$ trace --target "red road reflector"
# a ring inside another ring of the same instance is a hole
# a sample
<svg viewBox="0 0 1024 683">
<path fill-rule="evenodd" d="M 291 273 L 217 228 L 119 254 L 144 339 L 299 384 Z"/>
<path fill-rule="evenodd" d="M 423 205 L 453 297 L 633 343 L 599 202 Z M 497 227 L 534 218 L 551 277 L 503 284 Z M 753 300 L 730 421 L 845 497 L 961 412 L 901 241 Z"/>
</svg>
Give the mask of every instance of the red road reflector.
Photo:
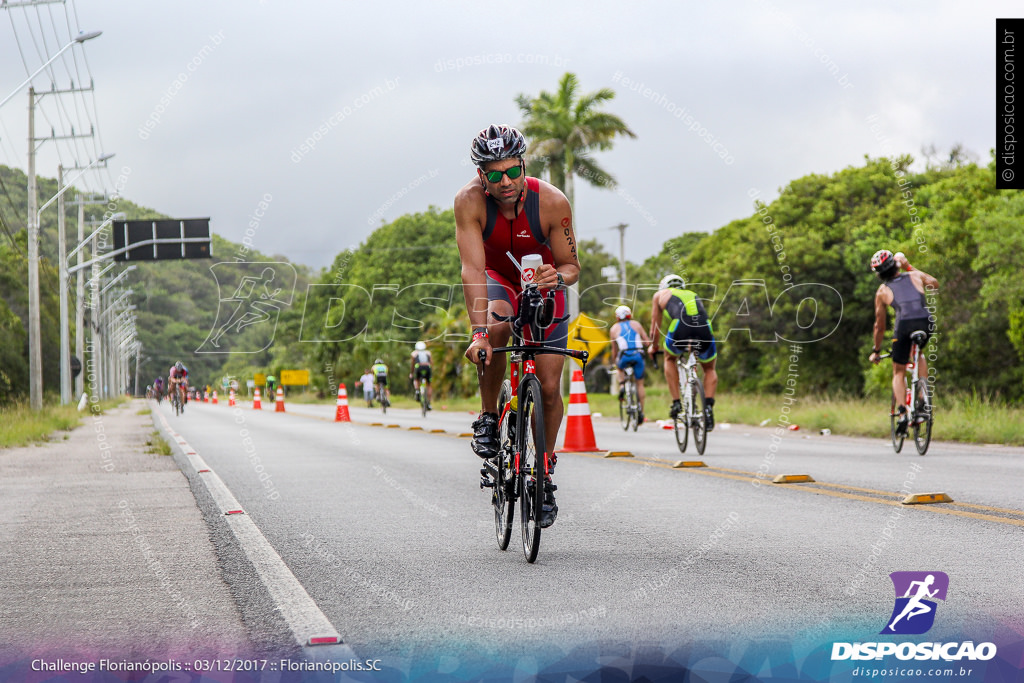
<svg viewBox="0 0 1024 683">
<path fill-rule="evenodd" d="M 225 515 L 244 514 L 244 511 L 240 509 L 235 509 L 237 510 L 229 510 L 224 513 Z"/>
<path fill-rule="evenodd" d="M 340 638 L 336 636 L 315 636 L 309 638 L 308 645 L 328 645 L 339 644 L 342 642 Z"/>
<path fill-rule="evenodd" d="M 207 473 L 211 472 L 211 470 L 207 468 L 208 469 L 202 469 L 198 470 L 198 473 Z"/>
</svg>

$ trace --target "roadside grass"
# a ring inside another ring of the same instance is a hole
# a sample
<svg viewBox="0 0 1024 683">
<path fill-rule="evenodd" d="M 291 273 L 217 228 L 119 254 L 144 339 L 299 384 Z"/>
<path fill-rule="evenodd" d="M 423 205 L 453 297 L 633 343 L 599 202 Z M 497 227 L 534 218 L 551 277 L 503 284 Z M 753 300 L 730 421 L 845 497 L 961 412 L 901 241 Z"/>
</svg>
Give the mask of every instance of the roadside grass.
<svg viewBox="0 0 1024 683">
<path fill-rule="evenodd" d="M 148 447 L 146 452 L 166 456 L 170 456 L 172 452 L 171 448 L 164 438 L 160 434 L 158 431 L 154 430 L 151 433 L 146 443 Z"/>
<path fill-rule="evenodd" d="M 795 424 L 802 430 L 817 432 L 828 428 L 832 434 L 884 438 L 889 436 L 889 404 L 883 400 L 848 396 L 800 395 L 787 400 L 783 395 L 763 395 L 732 393 L 720 393 L 716 398 L 715 417 L 717 423 L 773 426 Z M 1024 445 L 1024 406 L 1017 407 L 976 396 L 946 396 L 939 397 L 935 412 L 933 439 L 951 441 Z M 663 384 L 647 388 L 646 415 L 648 420 L 667 419 L 671 403 L 667 388 Z M 479 397 L 466 398 L 434 397 L 434 410 L 473 413 L 479 412 Z M 592 392 L 588 396 L 590 411 L 612 419 L 618 419 L 618 396 Z M 312 392 L 290 394 L 285 401 L 303 404 L 335 404 L 336 396 L 321 398 Z M 403 409 L 418 409 L 419 405 L 412 396 L 396 393 L 392 395 L 391 406 Z M 349 406 L 365 406 L 361 391 L 348 390 Z"/>
<path fill-rule="evenodd" d="M 144 408 L 136 412 L 137 415 L 147 415 L 151 414 L 152 410 L 148 408 Z"/>
<path fill-rule="evenodd" d="M 81 424 L 81 419 L 90 413 L 100 414 L 121 404 L 127 399 L 119 397 L 88 405 L 84 412 L 79 412 L 76 405 L 63 406 L 46 403 L 40 411 L 32 411 L 26 402 L 0 407 L 0 448 L 20 447 L 28 444 L 45 442 L 60 438 L 67 438 L 67 433 Z"/>
</svg>

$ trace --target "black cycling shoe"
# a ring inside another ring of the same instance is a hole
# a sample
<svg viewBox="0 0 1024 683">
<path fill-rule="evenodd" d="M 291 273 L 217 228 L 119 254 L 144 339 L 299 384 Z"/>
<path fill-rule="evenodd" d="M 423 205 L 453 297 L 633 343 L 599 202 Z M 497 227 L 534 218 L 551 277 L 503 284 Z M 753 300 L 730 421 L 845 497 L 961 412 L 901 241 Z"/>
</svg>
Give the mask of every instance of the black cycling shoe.
<svg viewBox="0 0 1024 683">
<path fill-rule="evenodd" d="M 493 413 L 482 413 L 480 417 L 471 424 L 474 431 L 473 439 L 471 443 L 472 450 L 481 458 L 488 459 L 495 457 L 498 453 L 498 416 Z"/>
<path fill-rule="evenodd" d="M 558 507 L 555 501 L 554 492 L 558 487 L 552 483 L 550 477 L 546 477 L 544 485 L 544 500 L 542 506 L 542 513 L 541 518 L 538 522 L 539 528 L 547 528 L 553 525 L 557 516 L 558 511 Z"/>
<path fill-rule="evenodd" d="M 896 432 L 897 436 L 906 436 L 908 432 L 909 419 L 907 413 L 903 411 L 900 415 L 896 425 Z"/>
<path fill-rule="evenodd" d="M 673 400 L 670 410 L 670 418 L 674 420 L 681 414 L 682 410 L 681 402 L 678 400 Z"/>
<path fill-rule="evenodd" d="M 704 411 L 705 415 L 705 428 L 706 432 L 711 432 L 714 428 L 714 421 L 713 410 L 710 406 L 706 406 Z"/>
</svg>

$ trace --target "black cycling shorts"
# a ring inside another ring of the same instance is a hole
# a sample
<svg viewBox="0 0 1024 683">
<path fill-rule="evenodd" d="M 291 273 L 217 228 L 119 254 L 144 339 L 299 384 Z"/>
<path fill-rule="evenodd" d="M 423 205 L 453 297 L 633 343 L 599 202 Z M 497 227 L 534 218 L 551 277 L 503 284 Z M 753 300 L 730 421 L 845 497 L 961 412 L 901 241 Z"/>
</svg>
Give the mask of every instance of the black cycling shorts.
<svg viewBox="0 0 1024 683">
<path fill-rule="evenodd" d="M 918 319 L 901 320 L 895 329 L 892 345 L 891 358 L 894 364 L 906 365 L 909 361 L 912 342 L 910 337 L 913 332 L 920 330 L 926 332 L 929 339 L 934 332 L 934 322 L 929 318 L 916 318 Z"/>
<path fill-rule="evenodd" d="M 428 365 L 421 365 L 416 367 L 415 371 L 414 376 L 417 380 L 431 381 L 432 373 L 432 367 Z"/>
<path fill-rule="evenodd" d="M 376 384 L 383 386 L 387 386 L 387 375 L 381 374 L 376 375 Z"/>
</svg>

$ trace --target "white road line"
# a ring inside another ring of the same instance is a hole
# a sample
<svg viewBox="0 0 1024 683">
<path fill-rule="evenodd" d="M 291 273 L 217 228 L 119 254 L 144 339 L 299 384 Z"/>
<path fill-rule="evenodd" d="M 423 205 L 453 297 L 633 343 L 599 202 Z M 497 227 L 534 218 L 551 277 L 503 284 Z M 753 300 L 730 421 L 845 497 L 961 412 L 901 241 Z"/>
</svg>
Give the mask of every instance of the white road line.
<svg viewBox="0 0 1024 683">
<path fill-rule="evenodd" d="M 265 586 L 277 608 L 285 620 L 298 644 L 303 647 L 315 644 L 337 645 L 343 642 L 340 635 L 289 569 L 252 520 L 246 514 L 230 514 L 243 508 L 217 474 L 213 472 L 188 442 L 171 428 L 165 416 L 155 412 L 161 421 L 206 487 L 222 515 L 226 515 L 226 522 Z"/>
</svg>

